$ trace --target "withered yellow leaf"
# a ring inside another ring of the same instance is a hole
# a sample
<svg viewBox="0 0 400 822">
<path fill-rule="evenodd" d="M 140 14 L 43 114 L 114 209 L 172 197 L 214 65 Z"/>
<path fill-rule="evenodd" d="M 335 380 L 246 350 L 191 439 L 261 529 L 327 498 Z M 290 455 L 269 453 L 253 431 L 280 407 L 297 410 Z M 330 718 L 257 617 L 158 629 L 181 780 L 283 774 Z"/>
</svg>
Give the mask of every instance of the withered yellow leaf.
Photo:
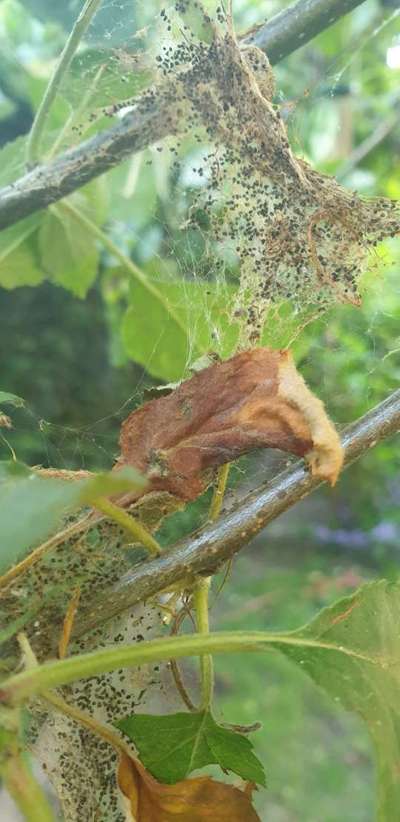
<svg viewBox="0 0 400 822">
<path fill-rule="evenodd" d="M 126 813 L 127 822 L 191 822 L 248 822 L 261 822 L 252 805 L 251 798 L 252 786 L 243 791 L 231 785 L 213 780 L 209 777 L 202 777 L 184 780 L 172 785 L 161 784 L 150 775 L 139 761 L 124 754 L 120 758 L 118 770 L 118 785 L 122 795 Z"/>
</svg>

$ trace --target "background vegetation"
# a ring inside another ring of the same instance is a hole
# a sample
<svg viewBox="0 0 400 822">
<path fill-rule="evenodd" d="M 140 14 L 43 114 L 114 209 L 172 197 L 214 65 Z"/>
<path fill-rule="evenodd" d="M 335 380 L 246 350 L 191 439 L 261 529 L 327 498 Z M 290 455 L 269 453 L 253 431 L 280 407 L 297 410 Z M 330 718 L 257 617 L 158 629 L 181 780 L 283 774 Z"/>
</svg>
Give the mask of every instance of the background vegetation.
<svg viewBox="0 0 400 822">
<path fill-rule="evenodd" d="M 13 430 L 2 429 L 0 446 L 4 460 L 12 449 L 23 462 L 48 466 L 95 469 L 110 466 L 116 454 L 119 424 L 141 400 L 147 387 L 175 377 L 174 364 L 188 357 L 177 338 L 172 343 L 152 304 L 144 296 L 142 340 L 158 334 L 167 358 L 161 368 L 145 343 L 137 349 L 126 329 L 133 297 L 130 276 L 111 252 L 71 222 L 57 223 L 57 211 L 51 213 L 11 252 L 13 228 L 0 236 L 0 312 L 1 388 L 25 398 L 26 406 L 12 411 Z M 390 440 L 349 469 L 333 492 L 321 490 L 271 526 L 235 564 L 227 585 L 214 598 L 213 619 L 220 628 L 291 629 L 308 620 L 319 608 L 378 574 L 397 575 L 400 526 L 398 475 L 400 456 Z M 276 68 L 279 103 L 289 124 L 293 146 L 318 168 L 336 174 L 350 189 L 397 198 L 400 193 L 400 50 L 398 2 L 369 0 Z M 283 659 L 270 659 L 267 678 L 264 666 L 250 655 L 242 668 L 230 657 L 217 660 L 217 686 L 221 710 L 245 723 L 265 718 L 254 743 L 267 769 L 269 788 L 260 801 L 265 818 L 272 822 L 335 822 L 343 817 L 359 822 L 372 820 L 372 767 L 366 730 L 332 703 Z M 392 241 L 379 249 L 364 283 L 365 296 L 362 309 L 341 306 L 305 329 L 294 345 L 298 365 L 339 425 L 354 419 L 399 386 L 399 242 Z M 171 151 L 147 150 L 76 194 L 78 204 L 147 276 L 156 277 L 162 271 L 188 277 L 198 271 L 206 288 L 211 265 L 202 231 L 189 236 L 180 226 L 193 192 L 193 146 L 188 142 L 181 152 L 179 169 L 173 168 Z M 54 63 L 78 8 L 78 2 L 56 4 L 47 0 L 1 0 L 0 15 L 0 182 L 5 182 L 20 170 L 24 138 Z M 157 3 L 136 4 L 127 1 L 104 3 L 52 111 L 44 148 L 64 147 L 102 127 L 101 108 L 134 93 L 140 85 L 141 72 L 133 72 L 129 59 L 134 31 L 143 27 L 160 8 Z M 231 498 L 276 470 L 281 461 L 274 456 L 261 454 L 238 465 L 232 477 Z M 264 0 L 240 0 L 235 3 L 236 27 L 241 31 L 265 18 Z M 206 508 L 204 499 L 165 526 L 163 537 L 168 542 L 191 528 Z M 77 111 L 82 93 L 105 62 L 106 66 L 85 108 Z M 289 4 L 277 0 L 267 5 L 270 15 Z"/>
</svg>

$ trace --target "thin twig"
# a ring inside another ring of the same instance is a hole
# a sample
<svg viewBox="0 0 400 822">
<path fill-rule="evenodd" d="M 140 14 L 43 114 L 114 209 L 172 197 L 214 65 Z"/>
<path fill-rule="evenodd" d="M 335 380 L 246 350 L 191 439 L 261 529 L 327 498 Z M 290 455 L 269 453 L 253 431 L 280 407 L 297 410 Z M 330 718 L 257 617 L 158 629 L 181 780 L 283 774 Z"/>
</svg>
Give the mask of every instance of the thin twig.
<svg viewBox="0 0 400 822">
<path fill-rule="evenodd" d="M 177 662 L 172 658 L 169 662 L 170 669 L 174 680 L 174 683 L 181 698 L 183 702 L 190 712 L 196 712 L 197 709 L 190 697 L 184 684 L 180 670 Z"/>
<path fill-rule="evenodd" d="M 50 109 L 60 87 L 62 80 L 83 37 L 100 5 L 103 0 L 87 0 L 78 16 L 64 47 L 37 111 L 28 140 L 26 157 L 28 166 L 32 166 L 37 161 L 39 152 L 41 138 L 45 127 Z"/>
</svg>

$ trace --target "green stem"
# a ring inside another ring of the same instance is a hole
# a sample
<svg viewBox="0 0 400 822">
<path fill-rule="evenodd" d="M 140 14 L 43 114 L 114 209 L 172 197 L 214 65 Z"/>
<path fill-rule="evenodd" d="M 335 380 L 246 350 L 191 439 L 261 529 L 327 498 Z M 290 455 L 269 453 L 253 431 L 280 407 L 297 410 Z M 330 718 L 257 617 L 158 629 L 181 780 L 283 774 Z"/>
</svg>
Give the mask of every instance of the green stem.
<svg viewBox="0 0 400 822">
<path fill-rule="evenodd" d="M 25 633 L 21 632 L 17 635 L 17 640 L 20 647 L 23 657 L 23 663 L 25 668 L 28 669 L 36 668 L 38 666 L 38 662 L 33 650 Z"/>
<path fill-rule="evenodd" d="M 215 521 L 219 516 L 223 502 L 230 469 L 230 463 L 227 463 L 219 468 L 215 487 L 210 507 L 208 519 L 211 522 Z"/>
<path fill-rule="evenodd" d="M 1 774 L 4 780 L 5 786 L 12 797 L 27 822 L 55 822 L 55 819 L 44 792 L 37 783 L 32 774 L 25 754 L 15 754 L 6 762 Z"/>
<path fill-rule="evenodd" d="M 197 581 L 194 591 L 193 598 L 195 608 L 198 634 L 204 636 L 209 635 L 209 593 L 211 582 L 211 577 L 200 577 Z M 213 661 L 212 656 L 203 654 L 200 658 L 201 684 L 201 699 L 200 710 L 209 710 L 211 706 L 212 702 L 214 686 L 214 678 Z"/>
<path fill-rule="evenodd" d="M 124 268 L 126 268 L 133 277 L 136 280 L 154 297 L 160 302 L 167 316 L 168 314 L 182 332 L 187 336 L 187 330 L 181 319 L 162 294 L 157 288 L 131 259 L 125 255 L 111 239 L 88 217 L 71 204 L 70 200 L 64 200 L 58 207 L 67 211 L 78 220 L 81 224 L 85 226 L 90 233 L 97 238 L 108 251 L 120 261 Z M 200 354 L 201 352 L 194 350 L 194 354 Z"/>
<path fill-rule="evenodd" d="M 60 85 L 83 36 L 87 30 L 92 19 L 103 0 L 87 0 L 77 18 L 46 89 L 36 114 L 28 140 L 26 158 L 29 166 L 34 165 L 38 159 L 40 142 L 51 106 L 58 92 Z"/>
<path fill-rule="evenodd" d="M 158 556 L 162 553 L 159 545 L 148 530 L 143 525 L 140 521 L 131 516 L 123 509 L 104 497 L 100 497 L 93 501 L 93 506 L 119 525 L 130 534 L 148 550 L 154 556 Z"/>
<path fill-rule="evenodd" d="M 0 577 L 0 590 L 5 587 L 13 580 L 41 559 L 44 554 L 62 542 L 68 540 L 71 536 L 81 532 L 95 523 L 90 514 L 81 519 L 73 523 L 62 531 L 56 534 L 47 540 L 35 549 L 26 557 Z"/>
<path fill-rule="evenodd" d="M 269 646 L 287 645 L 292 647 L 325 649 L 377 665 L 377 660 L 367 655 L 333 643 L 302 638 L 286 633 L 254 631 L 226 631 L 203 635 L 195 634 L 163 638 L 128 646 L 96 651 L 70 657 L 64 660 L 48 662 L 35 669 L 21 672 L 2 682 L 0 689 L 0 703 L 17 704 L 35 694 L 79 680 L 116 670 L 173 658 L 180 658 L 190 656 L 198 656 L 203 653 L 258 652 L 269 650 Z"/>
</svg>

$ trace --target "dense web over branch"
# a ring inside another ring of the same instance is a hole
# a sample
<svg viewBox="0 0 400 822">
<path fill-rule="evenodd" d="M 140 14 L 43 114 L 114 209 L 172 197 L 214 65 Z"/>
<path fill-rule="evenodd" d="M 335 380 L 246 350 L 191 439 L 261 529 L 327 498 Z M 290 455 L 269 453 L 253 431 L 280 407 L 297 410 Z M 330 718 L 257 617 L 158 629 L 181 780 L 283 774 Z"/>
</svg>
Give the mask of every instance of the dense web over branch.
<svg viewBox="0 0 400 822">
<path fill-rule="evenodd" d="M 194 4 L 201 18 L 200 39 L 185 25 L 184 40 L 164 46 L 158 61 L 168 97 L 170 106 L 174 94 L 178 128 L 188 132 L 198 129 L 211 146 L 204 163 L 195 170 L 206 182 L 198 202 L 202 221 L 206 220 L 217 243 L 224 253 L 230 248 L 240 266 L 240 283 L 233 304 L 233 316 L 241 327 L 240 344 L 245 347 L 260 339 L 269 308 L 291 301 L 295 306 L 312 305 L 317 312 L 336 301 L 359 304 L 358 281 L 365 268 L 368 251 L 388 236 L 394 236 L 400 231 L 400 212 L 397 204 L 383 198 L 367 200 L 341 186 L 334 178 L 318 173 L 292 153 L 278 107 L 273 105 L 274 79 L 267 57 L 255 46 L 239 47 L 230 21 L 220 7 L 215 24 Z M 191 8 L 191 3 L 181 2 L 174 8 L 184 17 Z M 196 225 L 199 208 L 192 208 L 189 224 Z M 169 31 L 173 28 L 173 20 L 162 11 Z"/>
</svg>

